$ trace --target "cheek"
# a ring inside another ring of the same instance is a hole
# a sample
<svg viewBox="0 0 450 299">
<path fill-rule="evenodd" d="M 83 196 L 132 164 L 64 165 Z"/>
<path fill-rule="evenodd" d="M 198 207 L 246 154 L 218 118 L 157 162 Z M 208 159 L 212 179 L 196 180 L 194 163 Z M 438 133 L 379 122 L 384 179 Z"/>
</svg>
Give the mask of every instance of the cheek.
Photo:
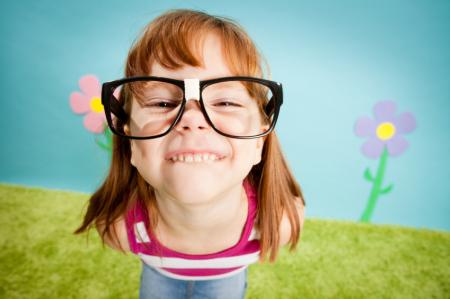
<svg viewBox="0 0 450 299">
<path fill-rule="evenodd" d="M 242 140 L 245 142 L 240 146 L 239 151 L 235 152 L 236 154 L 235 167 L 234 165 L 235 174 L 239 176 L 243 180 L 249 173 L 253 167 L 255 163 L 256 143 L 252 140 Z"/>
<path fill-rule="evenodd" d="M 146 147 L 145 144 L 141 143 L 137 143 L 133 150 L 133 154 L 136 161 L 136 162 L 140 163 L 148 159 L 151 155 L 151 148 Z"/>
<path fill-rule="evenodd" d="M 159 166 L 156 157 L 157 157 L 155 148 L 144 143 L 140 143 L 135 146 L 132 151 L 133 158 L 135 166 L 138 171 L 143 178 L 149 183 L 155 179 L 155 174 Z"/>
<path fill-rule="evenodd" d="M 252 164 L 253 160 L 254 155 L 255 157 L 256 148 L 256 144 L 255 140 L 251 139 L 246 139 L 248 140 L 242 139 L 244 140 L 240 140 L 234 144 L 233 145 L 233 156 L 235 160 L 236 160 L 244 165 L 248 164 Z"/>
</svg>

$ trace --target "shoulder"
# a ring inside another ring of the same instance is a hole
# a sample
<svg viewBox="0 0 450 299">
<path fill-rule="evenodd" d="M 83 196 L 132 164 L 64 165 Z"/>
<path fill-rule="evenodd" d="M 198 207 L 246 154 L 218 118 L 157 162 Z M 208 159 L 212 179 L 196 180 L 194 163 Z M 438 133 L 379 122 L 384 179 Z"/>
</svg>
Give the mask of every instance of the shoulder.
<svg viewBox="0 0 450 299">
<path fill-rule="evenodd" d="M 286 211 L 284 211 L 282 217 L 280 225 L 280 246 L 284 246 L 285 245 L 289 242 L 291 235 L 291 224 L 290 222 Z M 305 208 L 302 201 L 300 197 L 294 197 L 295 202 L 296 206 L 296 210 L 298 214 L 300 223 L 300 231 L 302 231 L 304 223 L 304 212 Z"/>
<path fill-rule="evenodd" d="M 114 249 L 120 251 L 129 252 L 130 250 L 127 233 L 125 218 L 122 216 L 117 218 L 111 226 L 110 229 L 113 238 L 111 238 L 105 233 L 104 240 L 105 244 Z M 96 228 L 101 238 L 102 234 L 105 228 L 105 224 L 101 223 L 96 226 Z M 115 236 L 116 233 L 117 239 Z"/>
</svg>

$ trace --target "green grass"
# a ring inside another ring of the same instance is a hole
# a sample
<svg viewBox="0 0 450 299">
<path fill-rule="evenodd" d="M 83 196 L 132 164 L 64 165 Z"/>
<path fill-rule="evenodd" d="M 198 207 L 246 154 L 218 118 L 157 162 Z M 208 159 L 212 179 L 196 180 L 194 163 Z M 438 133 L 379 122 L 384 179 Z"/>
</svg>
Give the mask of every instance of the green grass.
<svg viewBox="0 0 450 299">
<path fill-rule="evenodd" d="M 450 298 L 450 233 L 388 225 L 378 225 L 315 219 L 306 219 L 303 234 L 296 253 L 289 253 L 286 247 L 282 249 L 276 264 L 253 264 L 249 269 L 247 298 Z M 76 236 L 71 233 L 80 223 L 89 195 L 81 193 L 59 191 L 0 184 L 0 232 L 1 236 L 0 269 L 0 298 L 138 298 L 140 263 L 138 257 L 131 254 L 125 255 L 108 248 L 103 249 L 99 238 L 94 229 L 89 235 L 88 243 L 86 236 Z"/>
</svg>

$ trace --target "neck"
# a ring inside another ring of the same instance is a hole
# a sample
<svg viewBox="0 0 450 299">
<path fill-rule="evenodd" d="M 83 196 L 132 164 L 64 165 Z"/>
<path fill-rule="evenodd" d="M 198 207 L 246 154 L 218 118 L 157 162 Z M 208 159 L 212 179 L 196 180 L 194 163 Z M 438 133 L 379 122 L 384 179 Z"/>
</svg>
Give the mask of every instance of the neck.
<svg viewBox="0 0 450 299">
<path fill-rule="evenodd" d="M 160 217 L 160 223 L 158 226 L 158 231 L 169 231 L 172 236 L 195 236 L 201 238 L 207 238 L 213 234 L 223 231 L 233 223 L 247 214 L 247 198 L 245 190 L 241 184 L 228 190 L 207 201 L 193 205 L 188 205 L 169 197 L 162 198 L 156 191 L 156 196 Z"/>
</svg>

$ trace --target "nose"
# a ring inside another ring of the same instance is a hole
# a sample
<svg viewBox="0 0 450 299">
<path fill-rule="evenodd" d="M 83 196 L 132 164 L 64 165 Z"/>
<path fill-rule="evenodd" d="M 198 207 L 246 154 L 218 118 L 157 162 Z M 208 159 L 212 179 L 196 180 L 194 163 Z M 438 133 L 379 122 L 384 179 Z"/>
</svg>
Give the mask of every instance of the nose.
<svg viewBox="0 0 450 299">
<path fill-rule="evenodd" d="M 191 100 L 187 100 L 184 111 L 182 116 L 175 128 L 179 132 L 194 131 L 201 130 L 207 130 L 211 128 L 201 110 L 200 101 L 193 99 L 189 99 Z"/>
</svg>

